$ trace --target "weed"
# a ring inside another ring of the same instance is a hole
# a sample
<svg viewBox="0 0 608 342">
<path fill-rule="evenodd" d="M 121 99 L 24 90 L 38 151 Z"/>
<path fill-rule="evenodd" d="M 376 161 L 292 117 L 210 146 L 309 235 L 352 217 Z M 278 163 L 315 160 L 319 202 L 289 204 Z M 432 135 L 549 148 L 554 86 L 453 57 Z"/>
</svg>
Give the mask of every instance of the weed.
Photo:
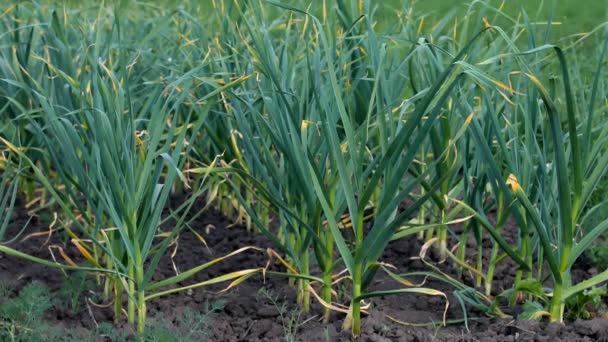
<svg viewBox="0 0 608 342">
<path fill-rule="evenodd" d="M 111 323 L 105 322 L 101 322 L 98 326 L 93 332 L 97 336 L 105 338 L 107 340 L 114 342 L 123 342 L 127 341 L 127 336 L 125 333 L 121 332 L 114 327 Z"/>
<path fill-rule="evenodd" d="M 291 307 L 284 301 L 280 302 L 278 296 L 265 288 L 261 288 L 258 292 L 258 298 L 262 297 L 262 298 L 267 300 L 278 310 L 283 328 L 284 336 L 286 341 L 291 342 L 295 341 L 297 332 L 301 324 L 302 312 L 298 307 L 289 308 Z"/>
<path fill-rule="evenodd" d="M 594 287 L 583 291 L 569 298 L 566 302 L 567 319 L 571 320 L 582 319 L 590 319 L 596 317 L 601 311 L 605 311 L 607 309 L 603 305 L 603 300 L 607 293 L 607 287 L 605 285 L 600 287 Z"/>
<path fill-rule="evenodd" d="M 49 332 L 48 325 L 44 323 L 43 318 L 44 314 L 52 307 L 49 290 L 42 284 L 38 282 L 33 282 L 21 290 L 17 297 L 11 298 L 5 296 L 1 299 L 0 310 L 0 337 L 4 340 L 12 341 L 33 340 L 39 340 Z M 6 286 L 2 286 L 2 291 L 5 295 L 10 293 Z"/>
<path fill-rule="evenodd" d="M 64 305 L 69 308 L 72 312 L 77 313 L 81 311 L 82 307 L 83 294 L 89 289 L 93 288 L 93 284 L 85 272 L 77 272 L 63 279 L 62 287 L 56 295 L 56 302 L 60 305 Z"/>
<path fill-rule="evenodd" d="M 209 339 L 211 324 L 213 315 L 223 310 L 225 302 L 221 301 L 217 301 L 211 303 L 207 302 L 201 311 L 194 311 L 189 308 L 185 309 L 181 317 L 177 318 L 177 322 L 173 322 L 162 317 L 158 316 L 148 322 L 143 340 L 153 342 L 175 341 L 192 342 L 205 340 Z"/>
<path fill-rule="evenodd" d="M 199 312 L 195 312 L 188 308 L 185 310 L 183 316 L 178 320 L 182 331 L 183 331 L 182 336 L 183 340 L 188 341 L 197 341 L 204 337 L 208 337 L 210 330 L 210 324 L 214 314 L 223 310 L 226 302 L 220 301 L 210 303 L 206 303 L 203 311 Z"/>
</svg>

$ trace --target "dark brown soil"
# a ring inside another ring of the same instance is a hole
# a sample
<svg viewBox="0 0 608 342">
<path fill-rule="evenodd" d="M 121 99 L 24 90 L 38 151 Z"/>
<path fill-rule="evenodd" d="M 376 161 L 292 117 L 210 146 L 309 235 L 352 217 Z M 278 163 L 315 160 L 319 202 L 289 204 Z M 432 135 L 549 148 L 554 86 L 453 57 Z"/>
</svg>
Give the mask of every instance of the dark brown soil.
<svg viewBox="0 0 608 342">
<path fill-rule="evenodd" d="M 333 314 L 327 326 L 319 320 L 321 306 L 313 303 L 310 314 L 301 314 L 295 304 L 295 289 L 289 286 L 285 278 L 255 276 L 228 292 L 218 293 L 225 285 L 199 288 L 153 300 L 147 304 L 149 320 L 162 319 L 176 324 L 187 308 L 193 311 L 207 310 L 209 303 L 224 301 L 225 307 L 213 316 L 206 341 L 279 341 L 285 339 L 289 320 L 293 318 L 299 328 L 294 333 L 296 341 L 350 341 L 350 333 L 342 331 L 343 314 Z M 362 319 L 362 341 L 608 341 L 608 320 L 601 318 L 585 321 L 577 321 L 564 325 L 553 323 L 492 318 L 468 307 L 468 328 L 462 323 L 440 327 L 445 303 L 444 298 L 408 294 L 373 299 L 370 314 Z M 266 238 L 259 234 L 249 234 L 240 226 L 229 227 L 231 222 L 210 209 L 198 219 L 192 227 L 205 238 L 209 248 L 205 247 L 191 232 L 181 234 L 174 261 L 181 272 L 245 246 L 272 247 Z M 0 280 L 18 290 L 35 280 L 43 282 L 54 292 L 60 291 L 66 278 L 61 271 L 54 270 L 26 261 L 0 254 Z M 76 313 L 57 303 L 46 317 L 53 327 L 90 330 L 100 323 L 113 321 L 113 314 L 111 308 L 92 305 L 84 306 Z M 382 260 L 397 267 L 400 272 L 429 271 L 428 267 L 417 258 L 422 244 L 414 236 L 391 243 Z M 268 259 L 264 252 L 247 251 L 194 276 L 183 284 L 197 283 L 233 271 L 264 266 Z M 61 234 L 55 234 L 49 243 L 45 245 L 46 236 L 33 237 L 10 245 L 35 256 L 51 260 L 48 246 L 54 244 L 64 247 L 68 255 L 78 261 L 78 253 L 66 242 L 61 241 Z M 450 303 L 447 320 L 457 320 L 463 317 L 462 309 L 453 295 L 454 288 L 440 281 L 428 280 L 424 286 L 446 292 Z M 515 268 L 505 262 L 497 269 L 494 290 L 498 292 L 509 287 L 515 274 Z M 155 278 L 162 279 L 176 274 L 170 258 L 166 256 L 162 260 Z M 373 285 L 373 289 L 393 289 L 401 286 L 384 275 L 378 273 L 378 279 Z M 28 215 L 22 209 L 14 220 L 13 233 L 27 221 Z M 26 233 L 49 230 L 41 221 L 34 219 Z M 456 275 L 454 268 L 447 263 L 439 266 L 445 274 Z M 387 317 L 412 323 L 428 323 L 428 326 L 400 325 Z M 580 267 L 575 274 L 580 278 L 594 272 Z M 515 227 L 508 227 L 506 237 L 514 239 Z M 119 328 L 127 332 L 131 327 L 123 323 Z M 409 277 L 412 282 L 422 281 L 422 277 Z M 436 260 L 435 252 L 430 251 L 429 260 Z M 516 314 L 506 308 L 502 308 L 507 314 Z M 475 256 L 472 251 L 470 257 L 472 262 Z M 274 265 L 275 270 L 282 270 L 278 265 Z M 259 289 L 265 289 L 265 295 Z"/>
</svg>

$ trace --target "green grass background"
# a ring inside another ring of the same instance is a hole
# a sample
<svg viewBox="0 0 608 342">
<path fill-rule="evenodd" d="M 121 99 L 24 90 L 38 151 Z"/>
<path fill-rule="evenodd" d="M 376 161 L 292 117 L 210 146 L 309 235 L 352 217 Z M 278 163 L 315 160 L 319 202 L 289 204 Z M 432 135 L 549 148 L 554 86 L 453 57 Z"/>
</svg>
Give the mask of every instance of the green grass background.
<svg viewBox="0 0 608 342">
<path fill-rule="evenodd" d="M 560 36 L 584 32 L 588 31 L 608 20 L 607 16 L 608 0 L 505 0 L 504 10 L 507 14 L 515 16 L 519 11 L 522 6 L 531 18 L 540 21 L 546 21 L 549 16 L 553 12 L 554 21 L 558 21 L 562 24 L 554 26 L 554 32 Z M 425 14 L 433 21 L 439 20 L 447 13 L 454 10 L 460 15 L 464 14 L 470 1 L 460 0 L 419 0 L 414 3 L 417 15 Z M 399 8 L 404 1 L 402 0 L 387 0 L 383 1 L 377 1 L 378 5 L 385 4 L 394 8 Z M 492 0 L 489 2 L 497 7 L 501 5 L 502 0 Z"/>
<path fill-rule="evenodd" d="M 545 22 L 552 15 L 552 21 L 561 23 L 552 27 L 553 37 L 558 38 L 579 33 L 587 32 L 608 21 L 608 0 L 487 0 L 491 5 L 498 7 L 504 2 L 503 12 L 517 19 L 522 7 L 528 14 L 532 21 Z M 466 14 L 468 7 L 474 0 L 370 0 L 371 4 L 378 9 L 376 19 L 379 23 L 381 28 L 394 21 L 396 12 L 402 9 L 405 4 L 414 3 L 415 17 L 425 16 L 425 25 L 431 26 L 452 12 L 461 18 Z M 303 9 L 312 9 L 312 13 L 319 15 L 323 0 L 276 0 Z M 162 4 L 163 6 L 176 7 L 184 5 L 181 1 L 173 0 L 147 0 L 140 3 Z M 205 8 L 212 8 L 213 0 L 200 0 L 200 4 Z M 63 0 L 68 4 L 81 6 L 81 2 L 87 0 Z M 330 6 L 339 0 L 324 0 Z M 493 25 L 503 26 L 499 23 L 492 22 Z M 342 0 L 347 3 L 353 0 Z M 477 3 L 477 10 L 481 7 Z M 490 11 L 488 16 L 493 15 Z"/>
<path fill-rule="evenodd" d="M 608 0 L 504 0 L 504 6 L 503 11 L 509 15 L 516 16 L 522 6 L 532 19 L 545 22 L 552 12 L 554 20 L 562 23 L 554 27 L 557 34 L 564 35 L 586 32 L 608 20 Z M 468 6 L 474 0 L 371 0 L 372 6 L 377 6 L 379 17 L 388 20 L 394 20 L 394 14 L 407 3 L 414 2 L 415 17 L 422 15 L 430 19 L 429 25 L 439 20 L 452 11 L 456 11 L 459 17 L 465 14 Z M 315 14 L 319 9 L 324 0 L 277 0 L 303 9 L 312 7 Z M 139 3 L 163 4 L 163 6 L 174 7 L 182 6 L 183 2 L 175 0 L 147 0 Z M 82 6 L 82 2 L 91 3 L 96 3 L 96 1 L 80 0 L 64 0 L 63 2 L 50 0 L 42 0 L 45 2 L 57 5 L 61 3 L 71 6 Z M 211 8 L 213 0 L 200 0 L 200 4 L 204 7 Z M 500 6 L 503 0 L 488 0 L 493 6 Z M 325 0 L 326 4 L 333 4 L 338 0 Z M 343 0 L 347 3 L 352 0 Z"/>
</svg>

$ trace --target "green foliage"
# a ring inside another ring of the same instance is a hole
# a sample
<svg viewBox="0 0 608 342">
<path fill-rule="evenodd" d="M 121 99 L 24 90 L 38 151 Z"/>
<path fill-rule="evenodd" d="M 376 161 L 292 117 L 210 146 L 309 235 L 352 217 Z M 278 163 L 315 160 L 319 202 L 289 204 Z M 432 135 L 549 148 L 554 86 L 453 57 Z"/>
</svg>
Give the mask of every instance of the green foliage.
<svg viewBox="0 0 608 342">
<path fill-rule="evenodd" d="M 3 340 L 14 341 L 31 340 L 29 341 L 40 340 L 52 331 L 44 321 L 44 315 L 52 306 L 50 295 L 48 288 L 42 284 L 37 282 L 32 282 L 22 289 L 16 297 L 10 297 L 11 291 L 4 287 L 2 291 L 4 295 L 0 299 L 0 338 Z"/>
<path fill-rule="evenodd" d="M 160 281 L 153 276 L 164 254 L 194 216 L 194 202 L 208 189 L 208 199 L 217 201 L 221 211 L 258 228 L 277 247 L 276 257 L 287 271 L 269 270 L 264 274 L 297 280 L 297 301 L 302 311 L 286 307 L 269 293 L 262 293 L 279 311 L 287 339 L 294 340 L 302 313 L 310 311 L 310 298 L 321 298 L 326 322 L 332 309 L 345 314 L 344 327 L 359 335 L 362 299 L 407 293 L 447 297 L 445 293 L 414 285 L 393 273 L 399 288 L 376 292 L 370 288 L 379 270 L 393 274 L 381 260 L 391 240 L 424 237 L 423 255 L 429 247 L 439 249 L 440 263 L 453 262 L 462 278 L 447 277 L 430 260 L 424 262 L 444 281 L 454 286 L 458 303 L 500 316 L 504 314 L 491 302 L 494 273 L 500 263 L 514 263 L 518 268 L 513 287 L 498 296 L 514 305 L 517 299 L 525 299 L 523 318 L 585 318 L 604 290 L 596 287 L 608 280 L 608 270 L 584 280 L 571 279 L 572 268 L 584 253 L 605 265 L 608 254 L 598 243 L 608 229 L 604 193 L 608 168 L 606 105 L 608 41 L 601 29 L 577 37 L 566 37 L 547 22 L 566 18 L 575 1 L 545 3 L 533 14 L 529 2 L 473 1 L 450 12 L 451 1 L 376 2 L 368 0 L 314 1 L 306 8 L 296 0 L 177 2 L 70 3 L 43 1 L 15 3 L 0 16 L 5 33 L 0 35 L 0 214 L 0 241 L 6 232 L 18 191 L 41 204 L 35 209 L 58 213 L 64 242 L 83 256 L 86 266 L 43 260 L 0 244 L 0 251 L 53 267 L 103 273 L 105 301 L 113 294 L 115 316 L 119 320 L 126 298 L 128 323 L 137 324 L 138 339 L 205 338 L 210 314 L 221 309 L 221 305 L 208 305 L 202 313 L 189 312 L 172 324 L 159 318 L 146 322 L 146 301 L 174 292 L 230 280 L 234 286 L 263 270 L 259 268 L 226 274 L 194 285 L 174 286 L 219 261 L 251 248 L 247 247 Z M 22 334 L 49 308 L 42 299 L 34 305 L 27 298 L 45 297 L 44 290 L 32 288 L 1 305 L 7 333 Z M 82 273 L 71 276 L 58 296 L 76 312 L 88 283 Z M 176 189 L 189 196 L 186 202 L 172 208 L 169 198 Z M 586 18 L 585 31 L 600 25 L 598 0 L 594 18 Z M 468 241 L 475 241 L 478 255 L 471 263 L 466 254 Z M 503 235 L 515 222 L 517 238 L 509 241 Z M 464 284 L 470 273 L 476 287 Z M 482 244 L 490 238 L 489 254 Z M 457 235 L 453 225 L 464 225 Z"/>
<path fill-rule="evenodd" d="M 5 240 L 5 235 L 13 216 L 13 212 L 15 208 L 15 202 L 17 198 L 17 191 L 19 190 L 20 172 L 21 167 L 20 162 L 15 163 L 11 163 L 10 159 L 13 154 L 5 151 L 1 151 L 0 160 L 0 243 Z"/>
<path fill-rule="evenodd" d="M 117 342 L 124 342 L 128 341 L 128 336 L 127 334 L 116 329 L 111 323 L 107 322 L 102 322 L 92 331 L 92 335 L 99 337 L 105 338 L 110 341 Z"/>
<path fill-rule="evenodd" d="M 210 303 L 206 302 L 202 311 L 194 311 L 187 307 L 181 316 L 174 322 L 169 321 L 160 316 L 149 321 L 144 337 L 144 341 L 156 342 L 173 341 L 178 341 L 191 342 L 206 340 L 208 339 L 214 315 L 223 310 L 225 303 L 220 301 Z"/>
<path fill-rule="evenodd" d="M 199 341 L 209 337 L 211 324 L 212 326 L 214 314 L 222 311 L 225 306 L 225 302 L 221 301 L 217 301 L 212 303 L 206 302 L 202 311 L 197 312 L 193 311 L 189 308 L 186 309 L 183 314 L 178 320 L 178 325 L 181 331 L 180 340 L 187 341 Z"/>
<path fill-rule="evenodd" d="M 8 286 L 4 285 L 0 286 L 0 340 L 5 341 L 42 341 L 46 342 L 63 341 L 97 341 L 101 336 L 113 342 L 129 341 L 134 337 L 125 331 L 116 329 L 113 325 L 107 322 L 102 322 L 95 328 L 88 331 L 66 329 L 57 327 L 46 321 L 45 315 L 52 307 L 54 301 L 62 301 L 79 297 L 86 286 L 87 281 L 84 277 L 76 276 L 76 279 L 81 278 L 83 282 L 70 290 L 63 289 L 56 293 L 51 294 L 47 287 L 38 282 L 33 282 L 22 289 L 17 296 L 13 296 L 13 290 Z M 158 342 L 173 341 L 199 341 L 204 340 L 209 336 L 210 328 L 215 314 L 223 310 L 225 304 L 222 300 L 210 303 L 206 303 L 201 311 L 196 312 L 188 308 L 184 312 L 174 323 L 159 317 L 150 320 L 144 336 L 144 341 L 154 341 Z"/>
<path fill-rule="evenodd" d="M 523 304 L 521 313 L 517 317 L 518 319 L 525 320 L 539 320 L 543 317 L 538 313 L 542 313 L 546 306 L 546 303 L 542 303 L 537 301 L 532 300 L 528 300 Z"/>
<path fill-rule="evenodd" d="M 158 30 L 154 35 L 139 31 L 139 25 L 123 27 L 129 21 L 126 1 L 121 7 L 97 5 L 96 11 L 81 16 L 77 9 L 60 9 L 32 4 L 17 4 L 7 10 L 3 23 L 13 28 L 14 34 L 0 36 L 8 46 L 14 46 L 18 54 L 3 48 L 0 55 L 1 82 L 11 89 L 0 98 L 0 105 L 12 129 L 0 135 L 3 148 L 23 161 L 28 176 L 41 186 L 55 204 L 56 208 L 71 224 L 62 226 L 66 236 L 91 266 L 61 265 L 21 254 L 7 246 L 0 246 L 5 252 L 50 266 L 106 273 L 105 296 L 113 291 L 116 298 L 114 312 L 118 320 L 122 314 L 122 297 L 127 297 L 127 316 L 130 323 L 137 323 L 140 335 L 145 327 L 145 303 L 150 290 L 174 284 L 206 267 L 199 267 L 160 282 L 152 282 L 152 276 L 166 248 L 185 225 L 186 217 L 196 198 L 204 192 L 203 185 L 190 191 L 188 199 L 168 213 L 162 212 L 168 206 L 170 194 L 177 182 L 189 186 L 183 172 L 192 145 L 188 143 L 199 135 L 208 112 L 218 100 L 218 95 L 241 80 L 219 85 L 209 72 L 210 59 L 194 66 L 187 57 L 179 60 L 178 70 L 173 69 L 171 62 L 182 43 L 176 40 L 172 49 L 156 40 L 164 39 L 164 28 L 180 38 L 181 28 L 172 25 L 172 18 L 182 16 L 182 12 L 167 12 L 160 16 L 169 20 L 142 16 L 142 26 L 151 25 Z M 0 186 L 0 208 L 2 212 L 13 197 L 4 194 L 6 172 Z M 154 56 L 140 52 L 150 47 L 163 45 L 169 53 L 160 52 Z M 161 231 L 161 225 L 170 219 L 172 223 L 166 231 Z M 0 224 L 0 236 L 6 225 Z M 24 38 L 21 31 L 30 32 Z M 46 23 L 39 28 L 38 21 Z M 151 66 L 141 66 L 138 61 Z"/>
<path fill-rule="evenodd" d="M 600 316 L 604 312 L 606 312 L 606 308 L 604 302 L 603 302 L 607 294 L 607 286 L 606 285 L 599 287 L 592 287 L 576 294 L 566 300 L 566 318 L 570 320 L 583 319 L 589 319 Z"/>
<path fill-rule="evenodd" d="M 59 304 L 69 308 L 72 312 L 77 313 L 81 311 L 83 307 L 84 295 L 86 292 L 94 288 L 94 284 L 90 276 L 83 272 L 75 272 L 63 278 L 63 282 L 61 288 L 55 295 L 55 299 Z M 99 298 L 92 298 L 95 300 Z"/>
<path fill-rule="evenodd" d="M 501 7 L 501 11 L 515 18 L 522 7 L 533 20 L 539 22 L 539 29 L 544 29 L 549 18 L 555 23 L 552 28 L 554 40 L 558 40 L 568 35 L 590 31 L 607 19 L 606 3 L 602 0 L 587 2 L 582 6 L 575 0 L 537 0 L 515 1 L 489 0 L 489 4 L 496 8 Z M 462 17 L 471 2 L 463 0 L 419 0 L 415 2 L 419 13 L 427 16 L 429 24 L 440 19 L 447 13 L 454 11 L 456 16 Z M 489 17 L 495 14 L 490 6 L 486 12 Z M 396 0 L 390 1 L 395 7 L 400 3 Z"/>
<path fill-rule="evenodd" d="M 17 297 L 3 303 L 0 308 L 0 312 L 3 318 L 17 323 L 25 327 L 28 327 L 39 321 L 43 317 L 44 313 L 52 307 L 49 291 L 43 284 L 37 282 L 33 282 L 22 289 Z"/>
<path fill-rule="evenodd" d="M 604 236 L 596 245 L 592 246 L 589 250 L 587 255 L 591 259 L 592 263 L 599 271 L 605 271 L 608 267 L 608 248 L 606 244 Z"/>
<path fill-rule="evenodd" d="M 296 341 L 296 337 L 300 326 L 303 314 L 302 310 L 297 307 L 291 307 L 286 302 L 281 300 L 278 296 L 272 293 L 272 291 L 262 287 L 257 293 L 258 300 L 262 300 L 267 301 L 277 309 L 283 328 L 284 337 L 287 342 L 292 342 Z"/>
</svg>

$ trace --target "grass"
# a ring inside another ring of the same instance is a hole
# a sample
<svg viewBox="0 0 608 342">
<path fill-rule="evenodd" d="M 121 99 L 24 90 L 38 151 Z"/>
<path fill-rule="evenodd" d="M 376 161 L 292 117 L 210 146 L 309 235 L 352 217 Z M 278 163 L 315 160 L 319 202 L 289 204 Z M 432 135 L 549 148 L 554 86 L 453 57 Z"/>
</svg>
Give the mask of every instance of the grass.
<svg viewBox="0 0 608 342">
<path fill-rule="evenodd" d="M 547 22 L 548 16 L 553 16 L 552 22 L 556 22 L 554 29 L 554 37 L 558 39 L 567 35 L 588 32 L 604 22 L 608 19 L 608 14 L 606 9 L 608 4 L 602 0 L 587 2 L 582 7 L 580 1 L 572 0 L 559 0 L 555 1 L 547 0 L 526 0 L 522 1 L 514 0 L 503 1 L 497 0 L 493 0 L 488 3 L 496 7 L 502 6 L 502 11 L 512 16 L 517 16 L 522 7 L 534 21 L 543 22 Z M 448 13 L 454 10 L 457 16 L 461 16 L 465 13 L 469 2 L 460 0 L 417 0 L 416 6 L 420 14 L 428 14 L 429 21 L 430 25 L 439 20 Z M 399 1 L 389 1 L 393 6 L 398 6 Z"/>
<path fill-rule="evenodd" d="M 209 0 L 204 8 L 193 1 L 160 7 L 153 3 L 54 5 L 48 2 L 15 4 L 0 17 L 7 33 L 0 36 L 0 107 L 3 114 L 0 207 L 5 214 L 0 233 L 6 232 L 17 195 L 61 217 L 60 231 L 86 262 L 78 264 L 62 252 L 62 260 L 42 260 L 0 244 L 2 252 L 61 269 L 93 272 L 107 300 L 114 300 L 115 319 L 120 322 L 125 298 L 127 322 L 137 324 L 139 340 L 155 329 L 146 319 L 146 303 L 151 299 L 202 286 L 227 282 L 227 290 L 258 274 L 289 278 L 303 313 L 311 311 L 311 301 L 320 302 L 326 322 L 333 311 L 344 315 L 344 328 L 359 336 L 362 316 L 371 309 L 364 304 L 378 297 L 405 293 L 448 298 L 444 292 L 411 284 L 407 275 L 380 261 L 391 240 L 420 238 L 422 243 L 421 257 L 430 270 L 422 274 L 449 283 L 463 308 L 469 305 L 488 314 L 504 317 L 497 305 L 503 298 L 513 306 L 519 298 L 526 300 L 526 317 L 563 321 L 567 314 L 586 315 L 585 305 L 598 302 L 608 270 L 575 283 L 571 276 L 572 267 L 608 229 L 608 217 L 602 213 L 608 166 L 605 66 L 608 48 L 604 30 L 572 36 L 600 25 L 606 14 L 597 1 L 585 11 L 575 11 L 582 24 L 569 17 L 575 2 L 546 3 L 537 11 L 536 5 L 479 1 L 444 15 L 451 3 L 426 1 L 405 4 L 398 10 L 369 1 L 302 2 Z M 180 232 L 191 228 L 194 202 L 203 198 L 219 206 L 221 211 L 265 235 L 276 247 L 266 252 L 283 270 L 260 267 L 228 273 L 199 283 L 183 285 L 191 276 L 237 254 L 260 250 L 249 245 L 163 280 L 152 278 L 162 256 L 178 242 Z M 518 267 L 513 287 L 497 295 L 492 282 L 497 264 L 510 261 Z M 376 292 L 370 288 L 379 271 L 387 274 L 400 286 Z M 510 219 L 517 224 L 519 240 L 511 244 L 502 237 Z M 549 35 L 543 23 L 554 6 L 554 20 L 564 22 Z M 187 193 L 187 200 L 176 208 L 169 205 L 174 191 Z M 468 258 L 465 241 L 476 240 L 477 260 Z M 440 272 L 443 263 L 450 263 L 459 271 L 459 278 Z M 483 263 L 483 240 L 490 237 L 489 263 Z M 425 258 L 431 247 L 441 256 L 436 262 Z M 464 227 L 458 234 L 452 229 L 456 224 Z M 473 287 L 461 277 L 472 277 Z"/>
</svg>

